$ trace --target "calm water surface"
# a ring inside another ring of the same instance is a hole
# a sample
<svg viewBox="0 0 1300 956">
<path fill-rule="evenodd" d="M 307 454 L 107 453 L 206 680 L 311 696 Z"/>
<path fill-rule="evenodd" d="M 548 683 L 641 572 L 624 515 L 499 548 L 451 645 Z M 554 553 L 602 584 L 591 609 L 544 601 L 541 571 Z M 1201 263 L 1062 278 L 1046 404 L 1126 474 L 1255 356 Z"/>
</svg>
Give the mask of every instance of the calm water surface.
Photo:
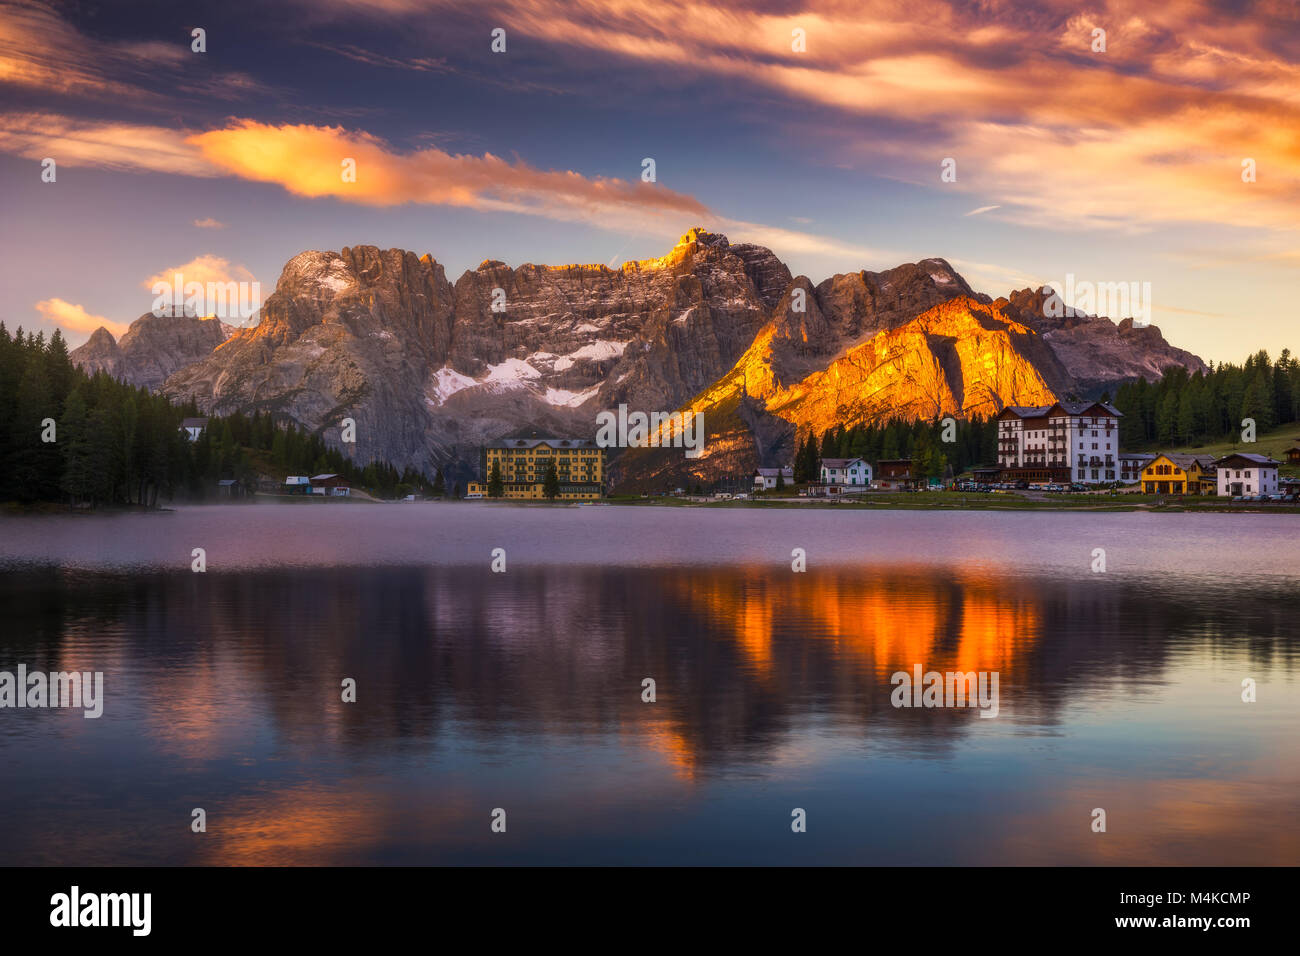
<svg viewBox="0 0 1300 956">
<path fill-rule="evenodd" d="M 0 864 L 727 863 L 942 864 L 1294 864 L 1300 861 L 1300 587 L 1300 516 L 635 508 L 324 502 L 183 509 L 167 515 L 0 518 L 0 669 L 104 671 L 106 703 L 98 721 L 69 710 L 0 710 Z M 926 670 L 998 671 L 1001 712 L 991 720 L 970 709 L 894 709 L 889 675 L 920 663 Z M 207 810 L 208 833 L 190 833 L 192 808 Z M 355 678 L 358 702 L 341 703 L 340 681 Z M 506 549 L 507 573 L 489 571 L 492 549 Z M 190 571 L 192 548 L 206 549 L 207 573 Z M 790 832 L 794 807 L 807 810 L 807 833 Z M 490 833 L 491 812 L 506 809 L 507 833 Z M 1107 833 L 1089 829 L 1095 807 L 1107 809 Z M 791 549 L 806 550 L 807 572 L 791 572 Z M 1242 679 L 1256 680 L 1258 702 L 1241 702 Z M 656 680 L 657 702 L 641 702 L 644 677 Z M 1106 573 L 1092 573 L 1094 548 L 1106 549 Z"/>
</svg>

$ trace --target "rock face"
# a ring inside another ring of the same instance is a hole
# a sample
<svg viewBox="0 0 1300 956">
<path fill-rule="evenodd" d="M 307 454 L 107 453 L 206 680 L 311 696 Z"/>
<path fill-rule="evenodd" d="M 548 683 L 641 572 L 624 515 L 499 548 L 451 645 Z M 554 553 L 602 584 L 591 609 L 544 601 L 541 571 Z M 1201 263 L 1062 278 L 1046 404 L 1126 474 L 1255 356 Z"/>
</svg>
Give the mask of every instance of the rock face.
<svg viewBox="0 0 1300 956">
<path fill-rule="evenodd" d="M 114 377 L 121 377 L 122 353 L 118 343 L 107 329 L 101 326 L 94 331 L 86 343 L 71 351 L 69 357 L 74 364 L 89 374 L 104 371 Z"/>
<path fill-rule="evenodd" d="M 621 403 L 648 409 L 672 409 L 721 376 L 747 347 L 790 282 L 790 273 L 768 249 L 731 244 L 724 237 L 692 229 L 666 256 L 611 269 L 603 265 L 543 266 L 527 264 L 514 269 L 490 259 L 451 284 L 437 261 L 402 251 L 359 246 L 336 253 L 306 252 L 289 261 L 255 328 L 240 331 L 207 358 L 172 375 L 163 389 L 176 398 L 193 398 L 207 411 L 268 409 L 338 441 L 340 421 L 347 416 L 356 422 L 356 444 L 341 446 L 361 463 L 376 457 L 426 470 L 450 466 L 453 475 L 466 478 L 475 470 L 481 444 L 522 429 L 559 433 L 594 434 L 597 410 Z"/>
<path fill-rule="evenodd" d="M 192 316 L 158 316 L 148 313 L 133 322 L 118 342 L 103 326 L 97 329 L 87 342 L 70 353 L 73 363 L 90 373 L 102 370 L 128 383 L 157 390 L 172 373 L 209 355 L 236 330 L 217 319 Z"/>
<path fill-rule="evenodd" d="M 476 475 L 481 444 L 505 436 L 536 433 L 593 435 L 597 413 L 626 403 L 632 411 L 703 411 L 707 453 L 684 473 L 682 450 L 637 450 L 612 457 L 612 477 L 633 486 L 691 474 L 704 478 L 790 460 L 796 431 L 888 417 L 993 414 L 1005 404 L 1038 404 L 1142 375 L 1153 378 L 1169 363 L 1201 368 L 1200 360 L 1165 343 L 1157 330 L 1092 318 L 1048 319 L 1028 291 L 995 301 L 974 291 L 943 259 L 927 259 L 885 271 L 839 274 L 816 285 L 792 274 L 769 250 L 692 228 L 664 257 L 622 265 L 510 266 L 491 259 L 452 282 L 432 257 L 362 245 L 336 252 L 304 252 L 287 263 L 256 327 L 235 331 L 172 370 L 161 389 L 175 398 L 193 398 L 205 411 L 270 410 L 338 444 L 344 417 L 356 422 L 356 443 L 338 446 L 361 463 L 377 458 L 430 472 L 436 465 L 457 481 Z M 97 334 L 82 349 L 86 366 L 125 368 L 128 333 L 120 344 Z"/>
<path fill-rule="evenodd" d="M 728 374 L 685 406 L 687 413 L 702 413 L 708 437 L 703 455 L 693 461 L 670 449 L 638 449 L 623 457 L 617 475 L 637 487 L 661 487 L 747 473 L 764 462 L 793 460 L 796 436 L 842 424 L 882 421 L 889 418 L 990 417 L 1009 404 L 1049 404 L 1072 385 L 1070 377 L 1042 337 L 1020 322 L 1004 300 L 991 304 L 948 277 L 951 268 L 939 259 L 891 271 L 907 280 L 906 310 L 898 311 L 891 297 L 831 299 L 820 293 L 853 284 L 834 280 L 811 291 L 798 279 L 773 322 L 759 332 L 752 346 Z M 805 288 L 806 312 L 792 313 L 790 304 L 798 288 Z M 907 309 L 938 302 L 911 319 L 903 319 Z"/>
<path fill-rule="evenodd" d="M 1196 355 L 1170 345 L 1157 327 L 1135 325 L 1133 318 L 1124 318 L 1116 323 L 1105 317 L 1087 316 L 1067 308 L 1059 310 L 1066 314 L 1055 317 L 1049 316 L 1044 306 L 1046 297 L 1040 289 L 1024 289 L 1012 293 L 1006 301 L 1026 325 L 1042 335 L 1070 374 L 1077 392 L 1087 394 L 1113 388 L 1117 383 L 1141 378 L 1158 379 L 1169 366 L 1181 365 L 1191 373 L 1208 370 L 1205 363 Z"/>
</svg>

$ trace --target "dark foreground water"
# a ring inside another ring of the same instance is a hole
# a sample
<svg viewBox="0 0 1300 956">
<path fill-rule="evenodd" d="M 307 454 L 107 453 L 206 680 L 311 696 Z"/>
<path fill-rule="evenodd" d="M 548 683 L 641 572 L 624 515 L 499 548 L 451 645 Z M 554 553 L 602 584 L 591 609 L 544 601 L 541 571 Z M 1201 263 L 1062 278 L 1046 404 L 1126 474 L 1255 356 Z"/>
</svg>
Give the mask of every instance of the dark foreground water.
<svg viewBox="0 0 1300 956">
<path fill-rule="evenodd" d="M 839 864 L 1294 864 L 1300 861 L 1300 521 L 1295 516 L 791 511 L 318 503 L 182 510 L 174 515 L 0 519 L 0 669 L 103 671 L 104 716 L 87 720 L 76 710 L 0 709 L 0 864 L 834 863 Z M 891 674 L 924 670 L 998 673 L 998 716 L 967 708 L 893 708 Z M 207 811 L 207 833 L 190 832 L 193 808 Z M 492 549 L 506 549 L 507 572 L 490 571 Z M 207 572 L 190 571 L 194 547 L 206 549 Z M 340 701 L 343 679 L 356 680 L 357 702 Z M 791 571 L 792 549 L 806 551 L 807 572 Z M 794 808 L 806 811 L 807 832 L 791 832 Z M 1094 808 L 1106 810 L 1106 833 L 1092 832 Z M 656 681 L 656 702 L 642 702 L 643 679 Z M 490 830 L 495 809 L 506 811 L 506 833 Z M 1255 680 L 1257 702 L 1241 701 L 1245 678 Z M 1106 572 L 1093 572 L 1095 548 L 1106 550 Z"/>
</svg>

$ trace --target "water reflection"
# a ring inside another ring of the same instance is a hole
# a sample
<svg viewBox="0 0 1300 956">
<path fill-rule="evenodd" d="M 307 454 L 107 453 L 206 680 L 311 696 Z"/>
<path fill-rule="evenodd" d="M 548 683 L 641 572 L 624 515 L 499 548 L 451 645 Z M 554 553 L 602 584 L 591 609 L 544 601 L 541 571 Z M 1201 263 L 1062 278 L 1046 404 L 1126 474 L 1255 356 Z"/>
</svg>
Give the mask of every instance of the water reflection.
<svg viewBox="0 0 1300 956">
<path fill-rule="evenodd" d="M 408 863 L 429 862 L 1294 862 L 1296 797 L 1294 592 L 1284 589 L 1163 588 L 1102 576 L 1039 580 L 938 567 L 867 567 L 794 574 L 769 567 L 619 569 L 574 566 L 494 575 L 466 567 L 323 568 L 200 575 L 29 570 L 0 576 L 0 600 L 10 612 L 0 647 L 0 668 L 104 670 L 106 717 L 94 722 L 62 711 L 0 713 L 0 761 L 13 770 L 0 798 L 0 862 Z M 961 709 L 894 710 L 888 675 L 920 664 L 927 669 L 1000 672 L 1001 715 L 993 721 Z M 796 844 L 787 840 L 789 807 L 808 806 L 813 826 Z M 1090 808 L 1105 805 L 1118 824 L 1101 839 L 1087 828 Z M 510 809 L 509 837 L 490 835 L 487 814 L 497 805 Z M 1260 681 L 1261 703 L 1242 705 L 1237 686 L 1243 675 Z M 210 833 L 189 834 L 189 810 L 206 807 Z M 340 702 L 342 679 L 357 680 L 358 703 Z M 657 702 L 641 702 L 643 678 L 656 680 Z"/>
</svg>

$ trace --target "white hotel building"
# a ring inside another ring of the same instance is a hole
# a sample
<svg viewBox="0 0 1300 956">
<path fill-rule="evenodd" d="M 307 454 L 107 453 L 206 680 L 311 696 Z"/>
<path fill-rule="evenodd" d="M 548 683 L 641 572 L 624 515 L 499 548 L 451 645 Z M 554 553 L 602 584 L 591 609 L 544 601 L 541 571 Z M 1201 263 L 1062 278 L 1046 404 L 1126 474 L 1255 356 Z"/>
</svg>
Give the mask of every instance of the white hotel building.
<svg viewBox="0 0 1300 956">
<path fill-rule="evenodd" d="M 1109 404 L 1098 402 L 1058 402 L 1050 406 L 1008 406 L 998 415 L 998 459 L 1002 480 L 1012 481 L 1106 483 L 1119 480 L 1119 411 Z"/>
</svg>

